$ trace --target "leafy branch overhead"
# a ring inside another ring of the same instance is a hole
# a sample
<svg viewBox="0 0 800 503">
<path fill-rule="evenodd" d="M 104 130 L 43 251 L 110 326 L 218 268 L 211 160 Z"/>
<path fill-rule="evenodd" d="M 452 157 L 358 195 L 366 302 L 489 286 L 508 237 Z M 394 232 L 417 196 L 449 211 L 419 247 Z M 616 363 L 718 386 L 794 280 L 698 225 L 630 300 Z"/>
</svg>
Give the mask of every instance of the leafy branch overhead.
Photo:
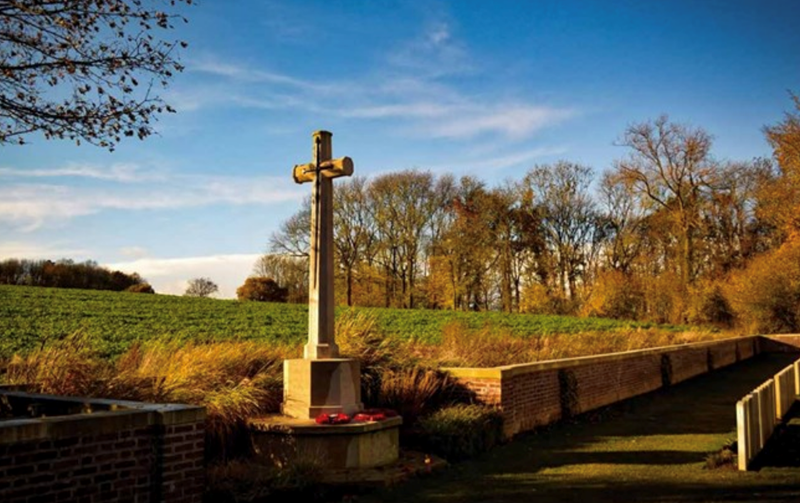
<svg viewBox="0 0 800 503">
<path fill-rule="evenodd" d="M 177 58 L 177 48 L 186 46 L 185 42 L 165 39 L 165 33 L 174 28 L 174 22 L 186 22 L 185 18 L 174 11 L 178 3 L 192 4 L 191 0 L 0 0 L 0 145 L 7 143 L 24 144 L 30 134 L 38 132 L 48 139 L 54 138 L 81 141 L 111 149 L 125 136 L 143 139 L 153 133 L 151 122 L 158 113 L 175 111 L 157 95 L 157 89 L 166 87 L 173 74 L 184 70 Z"/>
</svg>

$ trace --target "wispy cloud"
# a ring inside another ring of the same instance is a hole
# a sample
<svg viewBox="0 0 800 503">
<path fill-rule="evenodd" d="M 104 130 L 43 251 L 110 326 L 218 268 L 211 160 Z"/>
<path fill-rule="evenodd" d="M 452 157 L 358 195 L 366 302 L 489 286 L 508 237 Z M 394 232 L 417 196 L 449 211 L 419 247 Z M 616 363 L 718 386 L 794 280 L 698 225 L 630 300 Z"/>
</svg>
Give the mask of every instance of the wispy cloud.
<svg viewBox="0 0 800 503">
<path fill-rule="evenodd" d="M 466 47 L 457 39 L 453 36 L 451 23 L 441 20 L 437 20 L 426 24 L 421 33 L 398 48 L 389 56 L 388 61 L 392 66 L 430 78 L 437 78 L 447 75 L 461 74 L 471 72 L 475 70 Z"/>
<path fill-rule="evenodd" d="M 25 169 L 0 167 L 0 178 L 84 178 L 125 183 L 145 182 L 163 180 L 166 175 L 152 170 L 148 170 L 134 163 L 118 163 L 107 166 L 88 165 L 84 164 L 69 163 L 62 167 L 43 169 Z"/>
<path fill-rule="evenodd" d="M 379 122 L 409 136 L 459 141 L 483 135 L 495 136 L 512 142 L 532 137 L 540 131 L 567 121 L 581 113 L 575 108 L 536 102 L 520 96 L 496 96 L 491 91 L 474 94 L 466 93 L 460 83 L 481 71 L 473 62 L 468 49 L 458 38 L 453 24 L 445 20 L 435 19 L 424 24 L 420 32 L 398 45 L 384 60 L 366 75 L 360 75 L 358 80 L 329 78 L 317 80 L 303 78 L 207 54 L 188 65 L 190 70 L 212 77 L 211 84 L 205 78 L 200 90 L 189 90 L 176 106 L 192 109 L 223 103 L 228 106 L 332 115 L 351 120 Z"/>
<path fill-rule="evenodd" d="M 334 93 L 344 91 L 343 85 L 329 79 L 322 79 L 318 81 L 313 81 L 295 77 L 278 72 L 270 71 L 244 64 L 227 61 L 222 61 L 213 55 L 206 55 L 191 62 L 187 65 L 187 70 L 227 78 L 241 83 L 260 84 L 272 84 L 298 90 L 322 93 Z"/>
<path fill-rule="evenodd" d="M 499 156 L 487 155 L 478 158 L 472 157 L 455 159 L 451 161 L 429 166 L 432 170 L 437 171 L 441 170 L 458 173 L 469 173 L 479 175 L 484 175 L 489 172 L 502 170 L 508 168 L 517 167 L 524 171 L 531 167 L 532 163 L 540 159 L 564 154 L 568 150 L 563 147 L 540 147 L 511 153 Z"/>
<path fill-rule="evenodd" d="M 240 177 L 176 176 L 169 179 L 169 183 L 161 183 L 157 186 L 146 186 L 78 187 L 50 184 L 22 184 L 0 187 L 0 222 L 6 222 L 25 232 L 31 232 L 50 222 L 66 221 L 74 218 L 98 213 L 105 210 L 125 210 L 130 211 L 176 209 L 220 204 L 239 205 L 269 205 L 301 200 L 305 192 L 282 177 L 264 177 L 250 178 Z"/>
<path fill-rule="evenodd" d="M 480 134 L 489 133 L 499 134 L 511 139 L 521 139 L 529 136 L 544 128 L 553 126 L 575 115 L 574 111 L 567 109 L 561 109 L 544 106 L 533 106 L 521 104 L 502 104 L 497 106 L 477 107 L 472 110 L 467 110 L 462 113 L 450 114 L 442 122 L 431 125 L 431 132 L 436 136 L 448 138 L 470 138 Z"/>
<path fill-rule="evenodd" d="M 471 138 L 480 134 L 496 134 L 512 139 L 522 139 L 544 128 L 553 126 L 576 115 L 574 110 L 513 103 L 508 104 L 480 105 L 473 103 L 446 105 L 435 103 L 408 103 L 402 104 L 366 107 L 345 112 L 347 116 L 369 118 L 427 118 L 424 134 L 436 137 L 456 139 Z"/>
</svg>

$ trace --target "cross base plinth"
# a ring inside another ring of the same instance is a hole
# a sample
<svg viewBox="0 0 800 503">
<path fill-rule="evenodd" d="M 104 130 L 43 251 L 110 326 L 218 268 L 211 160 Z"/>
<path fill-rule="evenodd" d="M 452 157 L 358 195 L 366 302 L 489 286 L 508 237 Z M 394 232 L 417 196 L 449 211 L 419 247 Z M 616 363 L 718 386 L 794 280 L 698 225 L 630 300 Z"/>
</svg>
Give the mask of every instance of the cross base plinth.
<svg viewBox="0 0 800 503">
<path fill-rule="evenodd" d="M 309 343 L 304 346 L 304 359 L 314 360 L 319 359 L 339 359 L 339 349 L 335 342 L 322 344 L 316 343 Z"/>
<path fill-rule="evenodd" d="M 293 359 L 284 361 L 284 401 L 282 405 L 282 413 L 287 416 L 300 419 L 314 419 L 322 413 L 334 414 L 341 413 L 351 415 L 363 410 L 360 387 L 360 365 L 357 360 L 337 358 L 335 359 Z"/>
</svg>

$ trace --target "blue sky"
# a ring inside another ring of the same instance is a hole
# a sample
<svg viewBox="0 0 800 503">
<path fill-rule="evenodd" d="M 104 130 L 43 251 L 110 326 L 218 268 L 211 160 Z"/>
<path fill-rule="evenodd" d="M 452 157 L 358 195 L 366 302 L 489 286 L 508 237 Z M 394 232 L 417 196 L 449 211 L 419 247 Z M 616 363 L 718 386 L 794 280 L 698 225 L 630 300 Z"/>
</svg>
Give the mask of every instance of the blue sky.
<svg viewBox="0 0 800 503">
<path fill-rule="evenodd" d="M 110 267 L 139 272 L 161 293 L 182 293 L 187 279 L 206 275 L 221 285 L 220 297 L 232 297 L 279 224 L 298 209 L 309 188 L 292 183 L 291 166 L 310 160 L 312 130 L 332 130 L 335 156 L 352 156 L 357 174 L 366 176 L 406 168 L 475 175 L 491 184 L 521 177 L 531 166 L 563 159 L 587 164 L 600 173 L 626 152 L 613 144 L 629 124 L 668 114 L 672 120 L 706 128 L 715 138 L 713 152 L 718 159 L 743 160 L 770 155 L 761 128 L 777 122 L 790 107 L 789 90 L 800 92 L 800 2 L 792 0 L 620 1 L 246 1 L 203 0 L 184 11 L 191 23 L 178 27 L 177 36 L 190 43 L 180 56 L 186 68 L 161 95 L 179 111 L 158 121 L 159 136 L 124 142 L 112 153 L 94 147 L 34 138 L 28 146 L 0 146 L 0 257 L 92 259 Z"/>
</svg>

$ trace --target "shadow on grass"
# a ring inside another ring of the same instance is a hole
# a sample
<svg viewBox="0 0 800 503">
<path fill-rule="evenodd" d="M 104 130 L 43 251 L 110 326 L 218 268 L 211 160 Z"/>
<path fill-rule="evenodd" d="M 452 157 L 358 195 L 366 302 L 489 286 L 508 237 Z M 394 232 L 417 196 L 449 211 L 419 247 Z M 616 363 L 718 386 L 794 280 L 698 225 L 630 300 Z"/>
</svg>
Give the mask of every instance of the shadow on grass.
<svg viewBox="0 0 800 503">
<path fill-rule="evenodd" d="M 454 466 L 446 472 L 366 496 L 367 501 L 410 501 L 463 502 L 491 501 L 582 502 L 613 502 L 800 501 L 800 469 L 757 473 L 741 473 L 731 469 L 707 470 L 704 461 L 707 455 L 735 440 L 735 402 L 798 357 L 794 355 L 768 354 L 623 403 L 579 416 L 575 419 L 517 437 L 513 441 L 477 459 Z"/>
</svg>

